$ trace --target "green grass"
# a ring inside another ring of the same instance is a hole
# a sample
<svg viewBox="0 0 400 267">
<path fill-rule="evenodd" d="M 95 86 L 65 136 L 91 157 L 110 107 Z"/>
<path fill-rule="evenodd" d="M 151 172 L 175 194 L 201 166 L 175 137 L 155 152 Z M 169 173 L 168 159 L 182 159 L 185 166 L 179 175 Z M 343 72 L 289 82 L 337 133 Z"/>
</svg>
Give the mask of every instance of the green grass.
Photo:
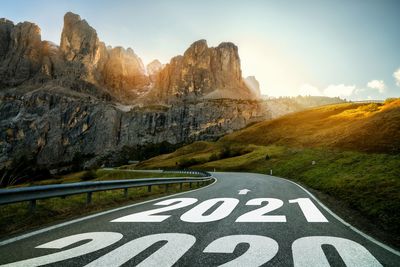
<svg viewBox="0 0 400 267">
<path fill-rule="evenodd" d="M 44 227 L 48 225 L 97 212 L 138 202 L 143 201 L 173 193 L 181 192 L 179 185 L 170 185 L 167 193 L 165 186 L 152 186 L 152 192 L 147 192 L 147 187 L 135 188 L 128 189 L 128 196 L 124 197 L 123 190 L 117 190 L 98 192 L 92 194 L 92 203 L 86 206 L 86 194 L 76 195 L 65 198 L 54 198 L 42 200 L 38 200 L 36 209 L 34 213 L 30 213 L 27 202 L 18 203 L 0 206 L 0 237 L 3 237 L 40 227 Z M 190 190 L 189 185 L 185 183 L 182 191 L 186 191 Z M 193 183 L 193 188 L 197 187 L 197 183 Z"/>
</svg>

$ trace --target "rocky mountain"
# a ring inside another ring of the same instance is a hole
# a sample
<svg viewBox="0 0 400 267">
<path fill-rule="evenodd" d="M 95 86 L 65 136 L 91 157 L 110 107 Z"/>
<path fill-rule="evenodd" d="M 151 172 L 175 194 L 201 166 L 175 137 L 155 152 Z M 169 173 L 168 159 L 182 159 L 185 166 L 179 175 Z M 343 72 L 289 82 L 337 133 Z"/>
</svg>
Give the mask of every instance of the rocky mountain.
<svg viewBox="0 0 400 267">
<path fill-rule="evenodd" d="M 162 143 L 183 144 L 198 140 L 213 139 L 257 121 L 268 118 L 270 114 L 246 85 L 241 75 L 240 62 L 237 47 L 231 43 L 223 43 L 216 47 L 208 47 L 206 41 L 201 40 L 192 44 L 182 56 L 175 57 L 165 66 L 155 60 L 145 67 L 141 59 L 131 48 L 107 47 L 99 38 L 95 29 L 77 15 L 69 12 L 64 16 L 64 23 L 59 46 L 50 42 L 41 40 L 40 27 L 29 22 L 15 24 L 7 19 L 0 19 L 0 170 L 21 159 L 21 155 L 33 155 L 37 164 L 50 168 L 61 169 L 77 161 L 80 165 L 100 164 L 107 158 L 120 154 L 128 148 L 134 151 L 143 146 Z"/>
<path fill-rule="evenodd" d="M 245 78 L 244 81 L 246 85 L 252 92 L 257 98 L 261 98 L 261 94 L 260 87 L 259 83 L 255 77 L 256 76 L 249 76 Z"/>
<path fill-rule="evenodd" d="M 146 75 L 142 60 L 137 56 L 131 48 L 125 49 L 121 47 L 107 48 L 103 42 L 100 42 L 96 32 L 88 23 L 77 15 L 69 12 L 64 16 L 64 25 L 61 37 L 60 50 L 63 55 L 67 66 L 62 69 L 67 71 L 61 76 L 67 76 L 72 73 L 71 79 L 87 82 L 98 88 L 106 89 L 112 96 L 121 101 L 128 101 L 135 98 L 142 93 L 150 83 L 149 79 Z"/>
<path fill-rule="evenodd" d="M 158 73 L 164 68 L 164 66 L 160 61 L 156 59 L 151 62 L 146 66 L 147 72 L 148 75 L 151 82 L 153 83 L 156 81 Z"/>
<path fill-rule="evenodd" d="M 72 91 L 66 92 L 64 88 L 52 88 L 51 95 L 47 89 L 39 89 L 23 94 L 16 94 L 12 91 L 7 90 L 0 95 L 0 140 L 1 155 L 0 160 L 3 164 L 22 154 L 35 153 L 38 164 L 55 167 L 67 165 L 78 157 L 91 157 L 92 163 L 119 152 L 126 147 L 135 148 L 142 145 L 166 142 L 173 144 L 189 143 L 195 140 L 213 140 L 226 133 L 242 128 L 249 123 L 265 118 L 265 111 L 257 101 L 243 100 L 209 100 L 193 102 L 183 102 L 179 105 L 165 106 L 127 107 L 117 103 L 102 101 L 95 98 Z"/>
<path fill-rule="evenodd" d="M 36 25 L 32 23 L 26 22 L 15 25 L 10 21 L 5 19 L 0 19 L 0 85 L 1 87 L 18 85 L 29 79 L 34 78 L 36 74 L 40 71 L 44 54 L 42 50 L 42 43 L 40 33 L 40 28 Z"/>
<path fill-rule="evenodd" d="M 238 48 L 232 43 L 222 43 L 216 47 L 208 47 L 206 40 L 199 40 L 191 45 L 182 56 L 174 57 L 157 76 L 156 83 L 150 94 L 164 101 L 173 98 L 194 98 L 213 99 L 217 98 L 244 99 L 256 99 L 257 97 L 246 85 L 242 77 L 238 52 Z"/>
<path fill-rule="evenodd" d="M 67 88 L 92 94 L 97 97 L 102 97 L 124 101 L 131 101 L 148 89 L 150 82 L 149 78 L 145 73 L 144 65 L 139 57 L 135 54 L 131 48 L 125 49 L 121 47 L 107 48 L 104 43 L 100 41 L 95 30 L 84 20 L 77 15 L 70 12 L 64 16 L 64 25 L 61 36 L 60 46 L 41 40 L 40 29 L 36 24 L 25 22 L 15 25 L 10 21 L 3 18 L 0 22 L 0 67 L 1 87 L 6 88 L 11 86 L 28 85 L 41 85 L 45 83 L 60 85 Z"/>
</svg>

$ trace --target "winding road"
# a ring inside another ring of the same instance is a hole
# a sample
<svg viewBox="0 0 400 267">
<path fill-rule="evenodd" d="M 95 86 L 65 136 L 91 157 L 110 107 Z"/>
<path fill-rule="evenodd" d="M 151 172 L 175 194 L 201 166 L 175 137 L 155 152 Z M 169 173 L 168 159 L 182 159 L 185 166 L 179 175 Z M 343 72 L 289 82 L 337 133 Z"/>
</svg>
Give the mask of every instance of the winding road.
<svg viewBox="0 0 400 267">
<path fill-rule="evenodd" d="M 297 184 L 274 176 L 246 173 L 212 173 L 216 180 L 212 185 L 195 190 L 177 194 L 92 215 L 57 225 L 0 242 L 0 266 L 140 266 L 294 266 L 299 267 L 332 266 L 400 266 L 400 253 L 360 232 L 331 212 L 308 192 Z"/>
</svg>

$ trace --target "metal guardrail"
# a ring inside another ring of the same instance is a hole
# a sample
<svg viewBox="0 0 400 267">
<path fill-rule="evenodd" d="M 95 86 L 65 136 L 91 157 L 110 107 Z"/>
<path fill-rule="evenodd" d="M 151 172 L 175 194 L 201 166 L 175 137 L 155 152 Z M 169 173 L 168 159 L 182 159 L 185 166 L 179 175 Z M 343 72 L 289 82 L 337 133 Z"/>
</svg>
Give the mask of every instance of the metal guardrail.
<svg viewBox="0 0 400 267">
<path fill-rule="evenodd" d="M 92 198 L 92 193 L 95 192 L 120 189 L 124 189 L 124 196 L 127 197 L 128 191 L 129 188 L 138 187 L 148 187 L 148 192 L 151 192 L 151 187 L 157 185 L 166 185 L 166 191 L 168 191 L 168 185 L 175 184 L 180 184 L 180 188 L 183 189 L 183 183 L 189 183 L 191 189 L 192 187 L 192 183 L 199 183 L 197 184 L 212 181 L 211 174 L 200 171 L 187 170 L 171 171 L 169 170 L 170 173 L 182 173 L 203 175 L 205 177 L 193 178 L 150 178 L 140 179 L 118 180 L 105 181 L 83 182 L 64 184 L 59 184 L 18 188 L 8 189 L 0 189 L 0 205 L 5 204 L 10 204 L 19 202 L 30 201 L 30 210 L 33 211 L 35 209 L 37 200 L 57 197 L 64 197 L 72 195 L 87 193 L 86 203 L 90 205 Z"/>
<path fill-rule="evenodd" d="M 201 175 L 205 177 L 209 177 L 212 175 L 209 172 L 196 170 L 186 169 L 167 169 L 162 171 L 165 173 L 185 173 L 195 175 Z"/>
</svg>

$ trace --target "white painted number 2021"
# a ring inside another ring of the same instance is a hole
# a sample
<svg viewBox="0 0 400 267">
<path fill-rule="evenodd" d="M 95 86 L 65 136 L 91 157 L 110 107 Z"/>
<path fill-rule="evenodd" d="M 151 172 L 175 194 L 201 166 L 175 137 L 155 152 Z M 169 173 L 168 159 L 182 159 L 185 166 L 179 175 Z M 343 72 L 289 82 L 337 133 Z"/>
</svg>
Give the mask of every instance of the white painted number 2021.
<svg viewBox="0 0 400 267">
<path fill-rule="evenodd" d="M 196 242 L 196 238 L 192 235 L 180 233 L 163 233 L 144 236 L 130 241 L 111 251 L 87 264 L 86 267 L 118 267 L 133 259 L 139 254 L 158 242 L 165 242 L 162 246 L 135 266 L 148 266 L 169 267 L 178 262 L 181 258 Z M 326 267 L 330 265 L 322 249 L 322 245 L 329 245 L 334 247 L 345 264 L 349 267 L 364 266 L 362 267 L 382 266 L 374 256 L 361 245 L 348 239 L 326 236 L 313 236 L 299 238 L 293 242 L 292 247 L 293 262 L 295 267 Z M 35 248 L 60 249 L 84 241 L 90 241 L 78 246 L 51 254 L 2 265 L 4 267 L 38 266 L 67 260 L 97 251 L 118 242 L 122 237 L 121 233 L 109 232 L 92 232 L 68 236 L 41 245 Z M 208 244 L 203 251 L 205 258 L 207 255 L 233 253 L 238 244 L 249 244 L 246 252 L 234 259 L 219 265 L 224 267 L 239 266 L 260 266 L 272 260 L 278 254 L 279 244 L 273 239 L 265 236 L 255 235 L 229 235 L 217 239 Z"/>
<path fill-rule="evenodd" d="M 221 220 L 229 216 L 239 203 L 239 200 L 234 198 L 212 198 L 204 201 L 182 214 L 180 218 L 183 222 L 197 223 L 201 223 Z M 199 201 L 194 198 L 177 198 L 162 201 L 154 204 L 154 205 L 163 207 L 132 214 L 128 215 L 112 220 L 112 222 L 161 222 L 172 216 L 170 215 L 160 215 L 160 213 L 178 209 L 189 206 Z M 256 198 L 247 201 L 246 206 L 261 206 L 261 207 L 243 214 L 236 219 L 236 222 L 287 222 L 286 215 L 269 215 L 267 214 L 280 208 L 285 204 L 282 200 L 274 198 Z M 289 200 L 289 204 L 298 204 L 307 222 L 329 222 L 309 198 L 299 198 L 297 199 Z M 209 213 L 210 209 L 213 212 Z"/>
</svg>

